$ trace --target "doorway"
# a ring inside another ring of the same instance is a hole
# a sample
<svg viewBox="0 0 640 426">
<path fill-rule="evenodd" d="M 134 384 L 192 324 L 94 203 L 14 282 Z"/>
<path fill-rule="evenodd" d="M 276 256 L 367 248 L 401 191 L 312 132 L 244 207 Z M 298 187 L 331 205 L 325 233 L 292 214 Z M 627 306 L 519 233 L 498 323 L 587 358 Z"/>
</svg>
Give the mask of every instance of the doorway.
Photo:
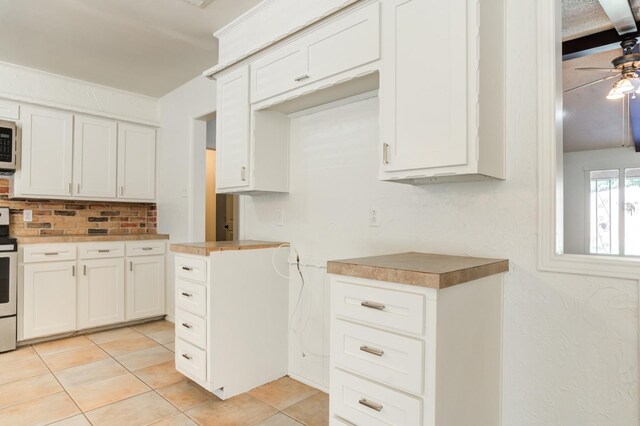
<svg viewBox="0 0 640 426">
<path fill-rule="evenodd" d="M 216 162 L 217 158 L 216 145 L 216 118 L 215 113 L 205 117 L 206 123 L 206 170 L 205 177 L 206 181 L 205 188 L 206 192 L 205 203 L 205 236 L 207 242 L 222 241 L 231 241 L 236 238 L 235 231 L 236 227 L 238 206 L 237 195 L 221 194 L 216 194 Z"/>
</svg>

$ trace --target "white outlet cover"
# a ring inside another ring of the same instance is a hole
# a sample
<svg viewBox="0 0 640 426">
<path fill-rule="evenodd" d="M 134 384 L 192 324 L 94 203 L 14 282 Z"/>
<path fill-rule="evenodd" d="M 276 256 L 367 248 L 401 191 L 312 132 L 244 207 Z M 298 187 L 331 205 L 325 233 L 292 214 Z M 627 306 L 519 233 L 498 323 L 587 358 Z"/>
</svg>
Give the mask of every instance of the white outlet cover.
<svg viewBox="0 0 640 426">
<path fill-rule="evenodd" d="M 275 221 L 276 225 L 279 226 L 284 226 L 284 209 L 280 208 L 276 210 Z"/>
<path fill-rule="evenodd" d="M 379 227 L 380 221 L 380 219 L 378 209 L 374 208 L 370 208 L 369 211 L 369 215 L 368 219 L 370 228 L 371 227 Z"/>
<path fill-rule="evenodd" d="M 23 221 L 26 222 L 32 222 L 33 218 L 32 210 L 24 210 L 23 213 Z"/>
</svg>

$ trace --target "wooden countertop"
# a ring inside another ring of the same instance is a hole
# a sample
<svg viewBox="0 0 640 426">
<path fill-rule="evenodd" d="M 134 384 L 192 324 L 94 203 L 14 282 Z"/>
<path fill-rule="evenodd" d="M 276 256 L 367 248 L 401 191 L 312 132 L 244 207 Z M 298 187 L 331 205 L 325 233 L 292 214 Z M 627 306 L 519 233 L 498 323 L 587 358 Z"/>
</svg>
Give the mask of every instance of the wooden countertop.
<svg viewBox="0 0 640 426">
<path fill-rule="evenodd" d="M 278 242 L 259 241 L 247 240 L 241 240 L 239 241 L 229 241 L 213 242 L 195 243 L 173 244 L 169 247 L 172 252 L 202 256 L 208 256 L 212 252 L 223 251 L 246 250 L 275 248 L 288 243 Z"/>
<path fill-rule="evenodd" d="M 328 261 L 328 273 L 374 280 L 419 286 L 437 289 L 441 289 L 496 274 L 509 271 L 509 260 L 453 256 L 434 254 L 411 252 L 389 255 L 332 261 Z"/>
<path fill-rule="evenodd" d="M 113 234 L 106 235 L 100 234 L 94 235 L 62 236 L 39 236 L 17 237 L 18 244 L 38 244 L 61 243 L 103 242 L 120 241 L 136 241 L 159 240 L 168 240 L 170 235 L 164 234 L 126 234 L 121 235 Z"/>
</svg>

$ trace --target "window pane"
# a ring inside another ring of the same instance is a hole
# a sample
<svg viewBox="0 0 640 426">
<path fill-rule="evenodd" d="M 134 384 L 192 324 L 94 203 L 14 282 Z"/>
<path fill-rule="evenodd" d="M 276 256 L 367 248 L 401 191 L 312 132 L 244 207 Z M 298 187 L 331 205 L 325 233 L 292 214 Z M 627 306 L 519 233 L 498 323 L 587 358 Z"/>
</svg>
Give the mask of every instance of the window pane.
<svg viewBox="0 0 640 426">
<path fill-rule="evenodd" d="M 625 170 L 625 224 L 625 254 L 628 255 L 640 256 L 640 168 L 630 169 Z"/>
<path fill-rule="evenodd" d="M 597 171 L 591 172 L 590 199 L 590 252 L 596 254 L 610 254 L 615 255 L 619 254 L 619 199 L 619 170 L 607 170 L 605 171 Z"/>
</svg>

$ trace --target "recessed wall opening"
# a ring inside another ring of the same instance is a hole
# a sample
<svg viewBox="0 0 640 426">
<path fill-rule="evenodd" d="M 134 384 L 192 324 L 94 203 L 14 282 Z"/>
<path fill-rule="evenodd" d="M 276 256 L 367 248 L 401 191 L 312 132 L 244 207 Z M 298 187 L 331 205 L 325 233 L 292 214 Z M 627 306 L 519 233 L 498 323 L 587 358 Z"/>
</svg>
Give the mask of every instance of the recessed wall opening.
<svg viewBox="0 0 640 426">
<path fill-rule="evenodd" d="M 238 203 L 236 195 L 220 194 L 216 193 L 216 162 L 217 158 L 216 143 L 216 114 L 212 113 L 199 119 L 206 122 L 206 149 L 204 155 L 206 156 L 205 189 L 205 238 L 207 242 L 220 241 L 231 241 L 236 238 L 237 210 Z"/>
</svg>

